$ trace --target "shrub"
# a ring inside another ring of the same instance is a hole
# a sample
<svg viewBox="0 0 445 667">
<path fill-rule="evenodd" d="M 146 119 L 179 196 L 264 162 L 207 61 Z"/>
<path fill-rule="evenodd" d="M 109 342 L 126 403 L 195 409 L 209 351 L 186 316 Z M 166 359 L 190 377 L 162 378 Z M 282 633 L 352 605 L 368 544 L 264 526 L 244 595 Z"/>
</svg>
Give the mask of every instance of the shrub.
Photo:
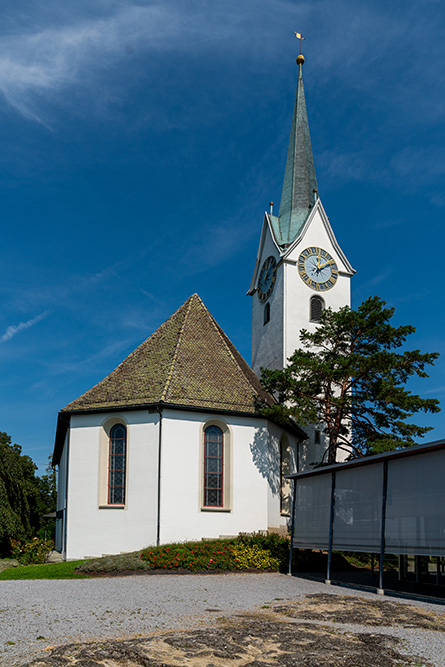
<svg viewBox="0 0 445 667">
<path fill-rule="evenodd" d="M 54 549 L 54 542 L 51 540 L 43 540 L 36 537 L 28 542 L 22 542 L 19 540 L 12 540 L 11 545 L 11 555 L 21 563 L 26 565 L 29 564 L 43 564 L 51 551 Z"/>
<path fill-rule="evenodd" d="M 279 569 L 287 571 L 289 562 L 290 544 L 290 540 L 289 536 L 276 533 L 262 532 L 252 533 L 240 533 L 237 540 L 243 544 L 250 546 L 255 545 L 264 550 L 267 550 L 273 558 L 278 560 L 279 564 Z"/>
<path fill-rule="evenodd" d="M 246 569 L 253 568 L 262 570 L 265 569 L 278 569 L 280 564 L 278 559 L 273 557 L 269 551 L 261 548 L 256 544 L 249 545 L 243 544 L 233 546 L 233 555 L 235 559 L 237 569 Z"/>
<path fill-rule="evenodd" d="M 234 540 L 216 540 L 214 541 L 196 542 L 168 545 L 147 549 L 142 552 L 140 558 L 149 564 L 150 569 L 183 569 L 193 571 L 247 569 L 251 568 L 260 569 L 278 569 L 279 562 L 266 550 L 261 549 L 258 545 L 243 545 Z"/>
</svg>

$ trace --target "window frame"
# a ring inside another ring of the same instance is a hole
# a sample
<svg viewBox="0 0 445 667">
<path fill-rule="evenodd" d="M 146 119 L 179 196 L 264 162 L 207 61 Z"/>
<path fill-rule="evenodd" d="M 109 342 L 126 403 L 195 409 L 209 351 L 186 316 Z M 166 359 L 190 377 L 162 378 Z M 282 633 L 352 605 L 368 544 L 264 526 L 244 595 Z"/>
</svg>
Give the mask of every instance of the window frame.
<svg viewBox="0 0 445 667">
<path fill-rule="evenodd" d="M 199 486 L 199 494 L 198 505 L 201 512 L 232 512 L 232 448 L 233 436 L 230 428 L 224 421 L 217 419 L 211 419 L 202 423 L 200 431 L 199 448 L 199 475 L 200 479 Z M 209 426 L 216 426 L 222 431 L 223 441 L 223 452 L 222 463 L 223 469 L 222 506 L 208 505 L 204 505 L 205 497 L 205 432 Z"/>
<path fill-rule="evenodd" d="M 98 509 L 103 510 L 126 510 L 127 508 L 129 487 L 128 489 L 130 457 L 131 452 L 130 449 L 131 429 L 127 420 L 121 413 L 114 416 L 107 415 L 102 422 L 99 432 L 98 473 L 98 495 L 97 497 Z M 126 432 L 126 459 L 125 482 L 125 503 L 109 503 L 109 468 L 110 446 L 110 436 L 112 428 L 118 424 L 124 425 Z"/>
<path fill-rule="evenodd" d="M 126 479 L 127 473 L 127 429 L 125 424 L 121 422 L 117 422 L 110 427 L 109 434 L 108 463 L 107 484 L 107 505 L 114 506 L 125 506 L 126 501 L 127 487 Z M 123 440 L 123 455 L 112 453 L 113 442 L 118 441 L 119 440 Z M 122 477 L 123 481 L 122 485 L 111 484 L 112 472 L 119 472 L 123 473 Z M 123 488 L 123 501 L 115 501 L 111 499 L 112 497 L 113 490 L 119 488 Z M 123 462 L 123 467 L 118 469 L 114 467 L 113 470 L 111 464 L 112 458 L 116 459 L 118 456 L 122 456 Z M 122 438 L 113 437 L 113 430 L 119 427 L 124 430 L 124 437 Z"/>
<path fill-rule="evenodd" d="M 203 508 L 224 508 L 224 480 L 225 476 L 224 461 L 224 434 L 221 428 L 214 424 L 209 424 L 204 430 L 204 443 L 203 462 L 204 466 L 203 473 Z M 211 442 L 207 435 L 210 429 L 217 429 L 220 433 L 220 440 L 218 435 L 218 442 L 213 443 L 218 446 L 218 454 L 211 457 L 208 452 L 208 449 Z M 209 471 L 207 468 L 207 463 L 211 458 L 220 460 L 220 463 L 217 468 L 221 467 L 221 471 Z M 221 502 L 217 504 L 212 504 L 208 502 L 211 489 L 217 491 L 217 496 L 220 496 Z M 219 486 L 213 488 L 208 485 L 208 477 L 211 475 L 217 475 L 219 478 Z"/>
<path fill-rule="evenodd" d="M 291 481 L 285 478 L 286 475 L 290 474 L 292 465 L 292 456 L 290 443 L 286 435 L 283 435 L 280 440 L 279 444 L 280 450 L 280 516 L 291 517 Z"/>
</svg>

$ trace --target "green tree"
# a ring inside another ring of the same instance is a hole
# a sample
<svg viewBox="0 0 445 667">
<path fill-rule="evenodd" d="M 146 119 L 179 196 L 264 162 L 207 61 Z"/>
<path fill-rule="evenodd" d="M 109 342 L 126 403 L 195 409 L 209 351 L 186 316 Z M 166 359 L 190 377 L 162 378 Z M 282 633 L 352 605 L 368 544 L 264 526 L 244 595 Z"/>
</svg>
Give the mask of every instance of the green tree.
<svg viewBox="0 0 445 667">
<path fill-rule="evenodd" d="M 0 432 L 0 555 L 7 556 L 10 552 L 11 540 L 22 540 L 29 539 L 37 535 L 44 537 L 45 520 L 41 516 L 52 511 L 56 508 L 56 486 L 55 471 L 48 465 L 45 476 L 39 477 L 35 475 L 37 467 L 30 457 L 22 454 L 20 445 L 12 443 L 11 438 L 6 432 Z M 54 522 L 47 526 L 47 536 L 52 537 Z"/>
<path fill-rule="evenodd" d="M 414 425 L 409 419 L 419 411 L 435 413 L 440 410 L 437 399 L 422 399 L 404 387 L 411 376 L 428 377 L 424 368 L 438 358 L 438 353 L 422 353 L 418 350 L 400 351 L 407 337 L 416 330 L 410 325 L 394 327 L 389 323 L 395 311 L 376 295 L 367 299 L 355 310 L 345 306 L 337 311 L 326 308 L 314 333 L 301 330 L 300 338 L 301 346 L 290 358 L 288 368 L 274 371 L 262 369 L 262 382 L 266 389 L 277 396 L 278 405 L 264 410 L 266 415 L 285 420 L 292 416 L 301 425 L 322 422 L 328 445 L 324 462 L 335 463 L 338 449 L 345 450 L 355 457 L 387 451 L 415 444 L 414 438 L 420 437 L 432 428 Z"/>
<path fill-rule="evenodd" d="M 54 539 L 55 529 L 55 520 L 42 519 L 43 515 L 51 513 L 56 509 L 57 503 L 57 483 L 56 470 L 51 464 L 51 455 L 46 468 L 46 473 L 35 478 L 38 492 L 38 511 L 39 529 L 37 532 L 37 536 L 43 539 Z"/>
<path fill-rule="evenodd" d="M 11 444 L 11 438 L 6 432 L 0 432 L 0 555 L 9 555 L 11 540 L 28 538 L 31 534 L 30 509 L 28 498 L 28 488 L 22 466 L 20 445 Z"/>
</svg>

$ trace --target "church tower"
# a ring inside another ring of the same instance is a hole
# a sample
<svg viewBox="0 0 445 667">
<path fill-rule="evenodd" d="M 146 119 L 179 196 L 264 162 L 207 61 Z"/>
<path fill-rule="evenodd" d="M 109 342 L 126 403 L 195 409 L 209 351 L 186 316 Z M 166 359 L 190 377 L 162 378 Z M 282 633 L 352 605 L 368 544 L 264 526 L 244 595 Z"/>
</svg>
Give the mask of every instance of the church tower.
<svg viewBox="0 0 445 667">
<path fill-rule="evenodd" d="M 296 348 L 300 346 L 299 334 L 301 329 L 315 330 L 323 309 L 330 306 L 334 311 L 350 303 L 350 278 L 355 272 L 339 246 L 319 196 L 309 131 L 302 72 L 304 58 L 301 54 L 297 57 L 298 73 L 297 88 L 279 212 L 278 216 L 273 215 L 272 204 L 270 211 L 265 213 L 256 263 L 249 291 L 253 302 L 252 341 L 252 368 L 258 376 L 262 367 L 270 369 L 283 369 Z M 323 443 L 319 428 L 304 426 L 309 436 L 308 452 L 308 466 L 322 455 Z"/>
</svg>

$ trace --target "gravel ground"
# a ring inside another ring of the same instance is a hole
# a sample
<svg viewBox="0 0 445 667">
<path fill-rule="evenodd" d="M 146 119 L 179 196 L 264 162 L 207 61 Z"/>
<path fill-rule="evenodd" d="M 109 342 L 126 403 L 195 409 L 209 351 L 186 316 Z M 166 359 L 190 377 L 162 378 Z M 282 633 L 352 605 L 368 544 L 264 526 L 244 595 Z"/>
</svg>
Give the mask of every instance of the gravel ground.
<svg viewBox="0 0 445 667">
<path fill-rule="evenodd" d="M 257 610 L 266 605 L 277 605 L 284 601 L 299 601 L 310 595 L 319 594 L 354 597 L 377 602 L 395 600 L 367 593 L 278 574 L 231 574 L 227 575 L 159 575 L 72 580 L 0 581 L 0 665 L 9 667 L 22 666 L 39 656 L 48 655 L 48 647 L 73 642 L 141 637 L 159 629 L 204 627 L 218 617 Z M 405 653 L 419 655 L 437 667 L 445 667 L 445 633 L 422 628 L 378 627 L 374 632 L 395 636 L 402 640 Z M 432 612 L 445 620 L 445 610 L 443 606 L 420 602 L 397 600 L 398 604 L 405 605 Z M 364 630 L 358 617 L 355 623 L 342 623 L 341 630 L 355 632 Z"/>
</svg>

